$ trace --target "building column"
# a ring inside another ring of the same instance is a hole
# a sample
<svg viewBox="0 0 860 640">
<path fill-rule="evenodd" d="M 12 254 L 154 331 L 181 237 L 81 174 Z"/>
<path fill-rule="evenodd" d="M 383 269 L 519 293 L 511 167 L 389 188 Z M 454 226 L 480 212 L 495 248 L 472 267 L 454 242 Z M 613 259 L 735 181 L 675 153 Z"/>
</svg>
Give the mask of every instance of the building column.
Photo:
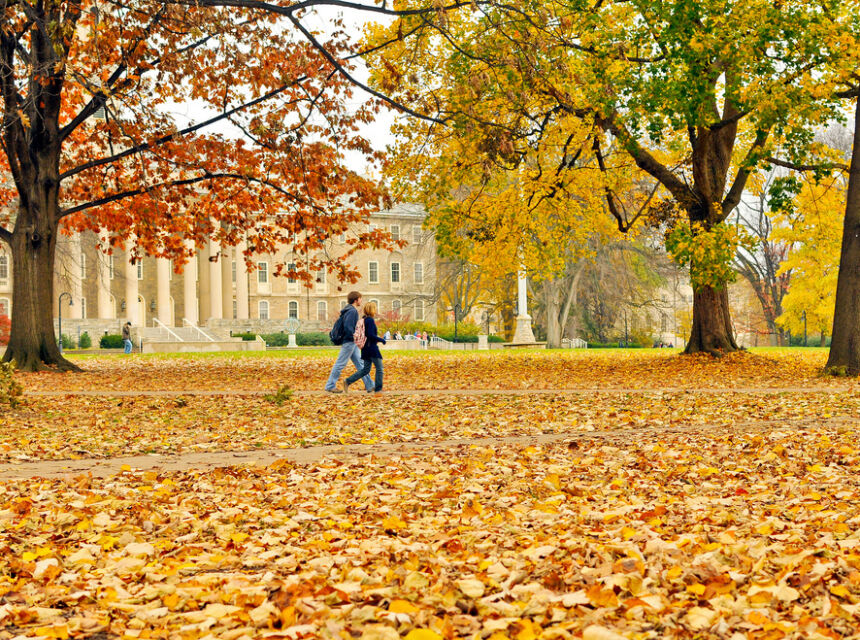
<svg viewBox="0 0 860 640">
<path fill-rule="evenodd" d="M 114 307 L 111 303 L 110 294 L 110 271 L 109 266 L 110 256 L 107 252 L 109 244 L 99 239 L 96 255 L 97 297 L 98 319 L 114 319 L 116 316 L 116 311 Z"/>
<path fill-rule="evenodd" d="M 237 311 L 237 319 L 244 320 L 249 319 L 249 286 L 248 273 L 244 253 L 247 248 L 247 242 L 243 239 L 236 248 L 236 289 Z"/>
<path fill-rule="evenodd" d="M 184 318 L 194 325 L 198 325 L 197 278 L 197 261 L 196 248 L 193 242 L 189 242 L 189 247 L 193 253 L 186 263 L 183 266 L 183 284 Z M 181 326 L 181 320 L 176 320 L 175 325 Z"/>
<path fill-rule="evenodd" d="M 222 258 L 219 254 L 219 246 L 211 237 L 208 242 L 209 248 L 209 255 L 217 258 L 213 262 L 210 257 L 209 267 L 209 276 L 210 312 L 209 314 L 211 319 L 219 319 L 223 318 L 221 265 L 219 263 Z"/>
<path fill-rule="evenodd" d="M 197 274 L 199 282 L 199 305 L 198 324 L 205 325 L 210 316 L 210 290 L 211 292 L 210 279 L 209 245 L 207 241 L 198 253 L 198 263 Z"/>
<path fill-rule="evenodd" d="M 69 239 L 68 244 L 69 253 L 66 266 L 66 271 L 69 276 L 69 287 L 73 302 L 68 311 L 70 319 L 81 319 L 83 310 L 82 295 L 83 290 L 82 281 L 82 255 L 81 238 L 79 232 L 75 232 Z"/>
<path fill-rule="evenodd" d="M 226 245 L 222 245 L 219 260 L 221 264 L 222 294 L 222 317 L 226 319 L 233 319 L 233 297 L 232 274 L 233 248 Z"/>
<path fill-rule="evenodd" d="M 137 327 L 141 321 L 141 314 L 138 300 L 139 294 L 139 284 L 137 276 L 137 265 L 129 260 L 135 243 L 135 239 L 132 235 L 126 242 L 124 255 L 125 261 L 125 297 L 126 307 L 125 316 L 128 321 L 132 323 L 132 326 Z"/>
<path fill-rule="evenodd" d="M 165 325 L 170 326 L 173 324 L 173 317 L 170 300 L 170 260 L 166 258 L 159 258 L 156 260 L 157 280 L 157 293 L 156 297 L 157 313 L 158 320 Z"/>
</svg>

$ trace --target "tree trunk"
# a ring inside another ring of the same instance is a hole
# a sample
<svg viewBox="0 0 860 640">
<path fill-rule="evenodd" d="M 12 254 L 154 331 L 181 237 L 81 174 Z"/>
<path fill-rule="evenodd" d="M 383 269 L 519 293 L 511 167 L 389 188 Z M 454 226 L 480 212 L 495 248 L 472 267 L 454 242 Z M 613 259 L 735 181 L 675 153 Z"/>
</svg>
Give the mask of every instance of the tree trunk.
<svg viewBox="0 0 860 640">
<path fill-rule="evenodd" d="M 3 358 L 4 362 L 15 361 L 19 370 L 34 371 L 54 368 L 65 371 L 80 369 L 64 358 L 60 352 L 54 331 L 53 320 L 53 281 L 57 228 L 56 224 L 17 224 L 11 240 L 13 287 L 13 295 L 10 340 Z M 25 220 L 31 216 L 25 211 L 19 211 L 19 216 Z"/>
<path fill-rule="evenodd" d="M 562 327 L 559 321 L 560 310 L 559 291 L 559 283 L 554 280 L 549 280 L 544 283 L 546 318 L 547 338 L 546 348 L 561 348 L 562 332 Z"/>
<path fill-rule="evenodd" d="M 839 272 L 838 276 L 831 344 L 826 370 L 832 373 L 856 376 L 860 374 L 860 96 L 855 102 L 855 116 L 852 158 L 850 168 Z"/>
<path fill-rule="evenodd" d="M 737 351 L 738 347 L 733 334 L 730 313 L 727 287 L 715 289 L 709 286 L 704 286 L 694 292 L 693 313 L 693 319 L 690 338 L 684 353 L 690 354 L 704 352 L 716 356 L 720 356 L 726 353 Z"/>
</svg>

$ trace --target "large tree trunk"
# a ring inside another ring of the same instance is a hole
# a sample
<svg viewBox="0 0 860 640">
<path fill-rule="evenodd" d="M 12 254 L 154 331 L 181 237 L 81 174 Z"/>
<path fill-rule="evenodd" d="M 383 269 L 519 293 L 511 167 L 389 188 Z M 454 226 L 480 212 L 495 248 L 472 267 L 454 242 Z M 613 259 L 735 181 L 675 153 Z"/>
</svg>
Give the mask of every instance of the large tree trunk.
<svg viewBox="0 0 860 640">
<path fill-rule="evenodd" d="M 693 319 L 690 339 L 685 350 L 687 354 L 703 352 L 718 356 L 738 350 L 738 346 L 734 338 L 731 321 L 727 287 L 715 289 L 707 285 L 694 292 L 693 313 Z"/>
<path fill-rule="evenodd" d="M 17 224 L 11 240 L 13 271 L 13 296 L 10 339 L 3 358 L 4 362 L 15 361 L 19 369 L 33 371 L 55 368 L 61 370 L 80 370 L 60 354 L 53 326 L 53 280 L 57 225 L 45 222 L 41 224 L 35 221 L 31 224 Z M 31 216 L 27 211 L 19 211 L 19 217 L 25 220 L 42 216 Z"/>
<path fill-rule="evenodd" d="M 833 373 L 841 373 L 854 376 L 860 375 L 860 96 L 855 103 L 855 117 L 852 158 L 850 168 L 839 272 L 838 276 L 831 346 L 826 371 Z"/>
</svg>

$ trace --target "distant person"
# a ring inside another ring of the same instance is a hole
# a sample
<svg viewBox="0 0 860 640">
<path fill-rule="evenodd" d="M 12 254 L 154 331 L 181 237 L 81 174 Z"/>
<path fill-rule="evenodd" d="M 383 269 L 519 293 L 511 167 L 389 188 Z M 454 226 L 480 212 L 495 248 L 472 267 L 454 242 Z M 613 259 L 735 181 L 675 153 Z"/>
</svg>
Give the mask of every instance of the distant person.
<svg viewBox="0 0 860 640">
<path fill-rule="evenodd" d="M 387 341 L 391 339 L 391 334 L 390 330 L 386 330 L 385 334 L 384 335 L 384 339 Z"/>
<path fill-rule="evenodd" d="M 344 381 L 343 386 L 344 394 L 348 391 L 349 386 L 363 377 L 369 378 L 371 366 L 375 367 L 375 384 L 373 389 L 374 393 L 381 393 L 383 389 L 383 369 L 382 356 L 378 346 L 379 343 L 385 344 L 387 339 L 379 337 L 374 319 L 377 311 L 375 303 L 371 302 L 364 305 L 364 316 L 362 320 L 365 324 L 365 342 L 361 349 L 361 358 L 364 363 L 363 369 L 355 373 Z"/>
<path fill-rule="evenodd" d="M 131 322 L 127 322 L 122 328 L 122 337 L 124 345 L 124 353 L 129 355 L 132 351 L 131 330 Z"/>
<path fill-rule="evenodd" d="M 399 331 L 396 331 L 394 335 L 394 339 L 397 340 L 403 340 L 403 338 Z"/>
<path fill-rule="evenodd" d="M 341 310 L 340 315 L 333 328 L 330 337 L 335 344 L 340 344 L 340 350 L 325 386 L 325 391 L 331 393 L 342 393 L 341 389 L 336 386 L 345 365 L 351 360 L 359 372 L 365 367 L 359 355 L 359 351 L 354 341 L 354 334 L 359 318 L 358 310 L 362 303 L 362 296 L 358 291 L 353 291 L 348 294 L 348 304 Z M 373 385 L 369 376 L 365 374 L 363 378 L 367 392 L 373 391 Z"/>
</svg>

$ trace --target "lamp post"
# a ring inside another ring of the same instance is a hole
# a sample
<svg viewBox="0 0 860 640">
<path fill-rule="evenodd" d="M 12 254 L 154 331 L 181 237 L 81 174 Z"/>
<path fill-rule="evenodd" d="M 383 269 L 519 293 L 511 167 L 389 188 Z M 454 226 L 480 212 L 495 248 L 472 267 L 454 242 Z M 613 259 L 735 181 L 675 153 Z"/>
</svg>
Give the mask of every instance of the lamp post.
<svg viewBox="0 0 860 640">
<path fill-rule="evenodd" d="M 455 323 L 454 332 L 454 342 L 457 343 L 458 331 L 458 318 L 461 308 L 459 302 L 455 302 L 454 307 L 454 325 Z"/>
<path fill-rule="evenodd" d="M 805 309 L 802 313 L 803 320 L 804 324 L 804 347 L 808 346 L 807 343 L 807 319 L 806 312 Z"/>
<path fill-rule="evenodd" d="M 64 296 L 69 296 L 69 307 L 73 306 L 73 298 L 71 294 L 67 292 L 60 293 L 58 300 L 58 318 L 59 340 L 59 350 L 61 354 L 63 352 L 62 335 L 62 301 Z"/>
</svg>

